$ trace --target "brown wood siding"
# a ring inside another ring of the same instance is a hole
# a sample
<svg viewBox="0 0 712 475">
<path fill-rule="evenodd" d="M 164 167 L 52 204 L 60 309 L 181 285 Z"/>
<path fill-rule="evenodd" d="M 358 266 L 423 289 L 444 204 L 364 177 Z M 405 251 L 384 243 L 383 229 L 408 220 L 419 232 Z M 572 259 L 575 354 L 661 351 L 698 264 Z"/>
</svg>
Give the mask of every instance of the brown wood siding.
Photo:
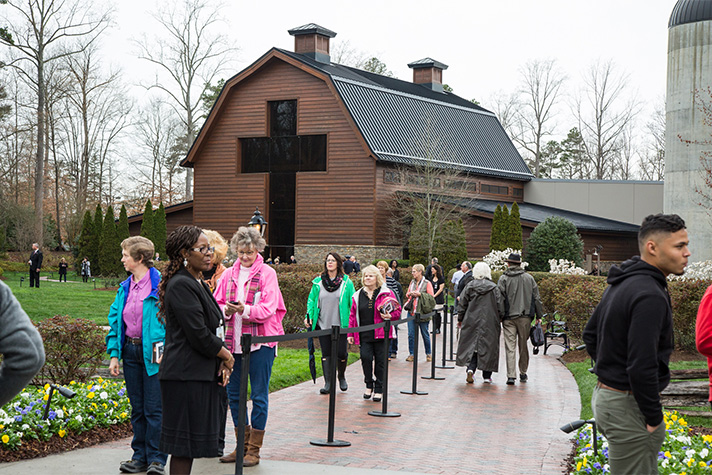
<svg viewBox="0 0 712 475">
<path fill-rule="evenodd" d="M 195 205 L 195 224 L 217 230 L 228 237 L 249 220 L 257 205 L 270 222 L 265 195 L 267 174 L 240 174 L 237 165 L 237 138 L 266 136 L 268 128 L 267 102 L 277 100 L 298 100 L 298 135 L 327 134 L 327 172 L 298 172 L 296 183 L 296 209 L 295 244 L 314 244 L 331 243 L 373 245 L 373 195 L 375 162 L 368 155 L 347 117 L 340 102 L 324 81 L 275 57 L 252 75 L 232 87 L 221 110 L 194 161 L 195 173 L 194 201 Z"/>
<path fill-rule="evenodd" d="M 166 215 L 166 226 L 167 234 L 169 234 L 178 227 L 184 225 L 189 225 L 193 224 L 193 207 L 192 205 L 173 211 L 167 210 Z M 130 236 L 135 236 L 140 235 L 140 230 L 142 222 L 142 215 L 129 219 L 129 232 Z"/>
</svg>

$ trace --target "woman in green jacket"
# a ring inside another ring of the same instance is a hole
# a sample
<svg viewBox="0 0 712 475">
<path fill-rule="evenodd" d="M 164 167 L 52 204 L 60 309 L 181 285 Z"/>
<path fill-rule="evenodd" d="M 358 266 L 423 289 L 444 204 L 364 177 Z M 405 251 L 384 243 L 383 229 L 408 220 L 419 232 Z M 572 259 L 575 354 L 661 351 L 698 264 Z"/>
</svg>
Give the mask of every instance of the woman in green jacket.
<svg viewBox="0 0 712 475">
<path fill-rule="evenodd" d="M 337 253 L 331 252 L 326 255 L 324 263 L 324 272 L 312 281 L 313 285 L 308 299 L 306 324 L 313 330 L 318 329 L 328 329 L 335 325 L 340 325 L 342 329 L 348 328 L 351 302 L 355 290 L 352 281 L 343 272 L 343 260 Z M 345 377 L 348 356 L 347 349 L 347 332 L 342 332 L 339 337 L 336 353 L 338 360 L 338 378 L 341 391 L 346 391 L 348 387 Z M 328 369 L 333 349 L 330 335 L 319 336 L 322 355 L 322 366 L 326 385 L 320 389 L 320 394 L 329 394 L 331 386 Z"/>
</svg>

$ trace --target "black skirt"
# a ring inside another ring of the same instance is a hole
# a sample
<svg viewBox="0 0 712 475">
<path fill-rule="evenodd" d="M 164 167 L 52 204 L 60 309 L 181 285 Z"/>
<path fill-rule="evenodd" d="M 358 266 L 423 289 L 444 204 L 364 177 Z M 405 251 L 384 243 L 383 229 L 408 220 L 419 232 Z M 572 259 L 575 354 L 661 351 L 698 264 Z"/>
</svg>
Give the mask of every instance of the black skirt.
<svg viewBox="0 0 712 475">
<path fill-rule="evenodd" d="M 162 430 L 159 448 L 161 452 L 181 457 L 196 458 L 211 458 L 219 456 L 218 443 L 220 436 L 220 426 L 222 422 L 222 393 L 226 390 L 214 381 L 180 381 L 160 380 L 162 404 Z"/>
</svg>

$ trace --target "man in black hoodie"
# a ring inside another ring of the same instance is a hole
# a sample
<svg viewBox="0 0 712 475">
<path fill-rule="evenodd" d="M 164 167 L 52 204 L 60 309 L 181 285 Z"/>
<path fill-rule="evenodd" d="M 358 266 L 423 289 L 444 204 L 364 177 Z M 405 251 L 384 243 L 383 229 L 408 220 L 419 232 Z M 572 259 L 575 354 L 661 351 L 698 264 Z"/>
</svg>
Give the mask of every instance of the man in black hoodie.
<svg viewBox="0 0 712 475">
<path fill-rule="evenodd" d="M 641 226 L 638 236 L 640 255 L 611 268 L 607 281 L 609 285 L 583 332 L 583 338 L 588 352 L 595 362 L 594 372 L 598 377 L 591 404 L 597 424 L 608 440 L 610 469 L 613 475 L 628 473 L 642 474 L 657 473 L 657 455 L 666 434 L 659 394 L 669 383 L 670 375 L 668 365 L 673 348 L 673 328 L 672 313 L 666 278 L 669 274 L 682 275 L 690 255 L 688 237 L 684 222 L 679 216 L 658 214 L 646 217 Z"/>
</svg>

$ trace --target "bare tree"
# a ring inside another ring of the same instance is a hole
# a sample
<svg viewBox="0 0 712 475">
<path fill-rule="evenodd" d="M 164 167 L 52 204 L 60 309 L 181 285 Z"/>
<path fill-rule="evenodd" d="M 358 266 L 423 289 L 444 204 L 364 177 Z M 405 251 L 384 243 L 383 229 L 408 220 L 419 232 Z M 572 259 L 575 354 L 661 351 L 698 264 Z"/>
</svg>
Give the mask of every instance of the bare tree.
<svg viewBox="0 0 712 475">
<path fill-rule="evenodd" d="M 637 146 L 633 132 L 632 123 L 622 131 L 618 139 L 617 150 L 614 158 L 613 175 L 613 179 L 626 180 L 635 179 L 635 173 L 634 168 L 635 162 L 635 158 L 637 154 Z"/>
<path fill-rule="evenodd" d="M 37 134 L 35 165 L 34 205 L 35 209 L 35 238 L 42 243 L 43 227 L 44 173 L 46 129 L 45 112 L 46 88 L 45 69 L 47 65 L 63 57 L 74 54 L 80 50 L 57 48 L 72 38 L 83 37 L 85 41 L 82 47 L 88 45 L 101 33 L 108 23 L 109 15 L 107 11 L 96 16 L 83 0 L 12 0 L 8 2 L 12 15 L 3 19 L 7 26 L 7 32 L 12 38 L 0 34 L 0 43 L 9 47 L 17 54 L 6 63 L 16 68 L 36 92 L 37 102 L 36 112 Z"/>
<path fill-rule="evenodd" d="M 236 51 L 224 34 L 215 33 L 217 26 L 222 22 L 221 5 L 212 5 L 206 0 L 182 0 L 178 2 L 164 4 L 153 16 L 160 26 L 163 34 L 152 38 L 145 37 L 138 43 L 140 57 L 158 66 L 159 70 L 167 74 L 171 81 L 156 81 L 148 88 L 156 88 L 166 93 L 171 100 L 172 107 L 177 111 L 183 123 L 188 146 L 193 143 L 200 118 L 201 99 L 215 79 L 229 65 L 230 54 Z M 185 191 L 185 199 L 192 199 L 192 170 L 188 168 L 186 172 Z"/>
<path fill-rule="evenodd" d="M 666 126 L 665 107 L 665 100 L 663 96 L 657 100 L 655 106 L 654 111 L 650 119 L 646 125 L 648 140 L 645 148 L 641 154 L 639 163 L 639 167 L 643 179 L 650 180 L 660 181 L 664 179 L 665 162 L 665 130 Z"/>
<path fill-rule="evenodd" d="M 516 132 L 512 137 L 519 145 L 533 155 L 532 164 L 535 177 L 541 177 L 541 152 L 547 137 L 553 134 L 552 123 L 555 114 L 554 108 L 566 77 L 558 67 L 554 59 L 528 61 L 520 71 L 522 76 L 519 94 L 520 107 L 516 116 Z"/>
<path fill-rule="evenodd" d="M 510 138 L 514 137 L 515 133 L 514 127 L 518 111 L 521 106 L 518 93 L 507 94 L 502 91 L 498 91 L 490 97 L 489 102 L 486 108 L 491 108 Z"/>
<path fill-rule="evenodd" d="M 626 99 L 628 91 L 628 74 L 618 74 L 613 62 L 609 60 L 595 62 L 588 70 L 584 77 L 584 93 L 576 99 L 575 108 L 581 126 L 580 130 L 583 137 L 587 158 L 592 163 L 593 175 L 586 178 L 606 179 L 611 177 L 614 159 L 619 150 L 620 143 L 619 139 L 626 129 L 633 121 L 640 109 L 640 105 L 636 98 Z"/>
<path fill-rule="evenodd" d="M 372 56 L 354 47 L 349 40 L 345 40 L 337 42 L 331 47 L 330 56 L 332 62 L 334 63 L 357 68 L 362 69 L 366 63 Z"/>
</svg>

